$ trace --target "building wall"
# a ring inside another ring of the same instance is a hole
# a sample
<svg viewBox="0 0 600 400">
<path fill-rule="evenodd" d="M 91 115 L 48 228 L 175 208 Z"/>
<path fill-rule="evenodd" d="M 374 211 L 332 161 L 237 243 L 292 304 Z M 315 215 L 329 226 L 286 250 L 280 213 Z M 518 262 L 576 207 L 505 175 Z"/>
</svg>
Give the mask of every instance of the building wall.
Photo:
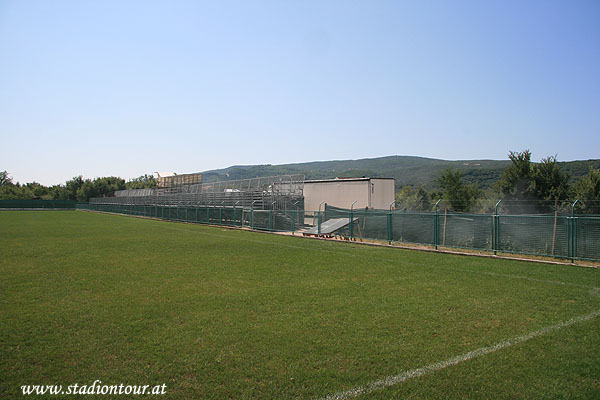
<svg viewBox="0 0 600 400">
<path fill-rule="evenodd" d="M 354 209 L 365 208 L 365 207 L 381 209 L 388 209 L 395 196 L 394 179 L 374 179 L 368 180 L 339 180 L 316 182 L 305 182 L 304 187 L 304 203 L 306 211 L 318 211 L 319 205 L 323 201 L 332 206 L 349 209 L 355 200 Z"/>
<path fill-rule="evenodd" d="M 395 181 L 392 179 L 383 179 L 371 178 L 372 187 L 371 202 L 371 207 L 377 209 L 389 209 L 390 205 L 395 199 Z"/>
<path fill-rule="evenodd" d="M 324 201 L 328 204 L 332 206 L 344 208 L 350 208 L 353 202 L 357 201 L 353 208 L 366 208 L 369 204 L 369 181 L 366 180 L 362 181 L 339 181 L 312 183 L 304 183 L 304 203 L 306 211 L 318 211 L 320 203 Z"/>
</svg>

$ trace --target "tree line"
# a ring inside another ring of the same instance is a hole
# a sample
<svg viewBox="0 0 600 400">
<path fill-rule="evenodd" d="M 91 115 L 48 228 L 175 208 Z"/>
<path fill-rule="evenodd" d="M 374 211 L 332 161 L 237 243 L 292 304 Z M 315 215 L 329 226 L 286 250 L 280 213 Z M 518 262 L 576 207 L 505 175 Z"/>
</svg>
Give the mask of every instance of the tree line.
<svg viewBox="0 0 600 400">
<path fill-rule="evenodd" d="M 536 213 L 567 212 L 574 201 L 578 200 L 578 212 L 593 214 L 600 214 L 600 169 L 590 167 L 589 173 L 571 185 L 569 174 L 562 170 L 555 156 L 546 157 L 538 163 L 531 161 L 531 152 L 526 150 L 521 152 L 510 152 L 508 157 L 511 162 L 491 189 L 483 190 L 476 184 L 470 184 L 465 182 L 461 171 L 448 168 L 441 173 L 437 180 L 438 188 L 432 191 L 428 191 L 422 187 L 404 186 L 396 194 L 396 208 L 414 211 L 431 211 L 435 202 L 439 199 L 443 200 L 443 207 L 459 212 L 493 212 L 498 200 L 502 200 L 502 209 L 512 213 Z M 116 190 L 150 188 L 156 186 L 157 182 L 153 175 L 146 174 L 128 181 L 118 177 L 104 177 L 92 179 L 85 179 L 81 176 L 74 177 L 61 185 L 45 186 L 35 182 L 23 184 L 14 183 L 7 171 L 1 171 L 0 176 L 0 200 L 26 200 L 30 199 L 87 201 L 91 198 L 107 195 Z"/>
<path fill-rule="evenodd" d="M 29 200 L 33 199 L 48 200 L 69 200 L 81 202 L 88 202 L 90 198 L 107 195 L 117 190 L 149 188 L 156 186 L 156 178 L 152 175 L 146 174 L 128 181 L 118 177 L 104 177 L 92 179 L 84 179 L 81 175 L 73 178 L 65 182 L 65 184 L 53 185 L 48 187 L 35 182 L 21 184 L 18 182 L 14 183 L 7 170 L 0 173 L 0 200 Z"/>
<path fill-rule="evenodd" d="M 600 214 L 600 169 L 590 168 L 589 172 L 574 184 L 570 184 L 570 175 L 560 169 L 556 156 L 550 156 L 543 159 L 538 163 L 531 161 L 531 152 L 526 150 L 521 152 L 510 152 L 508 156 L 511 163 L 503 172 L 500 178 L 491 189 L 484 191 L 475 184 L 468 184 L 463 181 L 463 176 L 460 171 L 448 168 L 441 173 L 437 180 L 439 189 L 428 193 L 423 187 L 404 186 L 396 195 L 396 208 L 417 211 L 432 211 L 432 204 L 442 198 L 444 207 L 459 212 L 492 212 L 500 200 L 504 211 L 520 214 L 528 213 L 533 214 L 569 211 L 573 201 L 578 200 L 578 213 Z"/>
</svg>

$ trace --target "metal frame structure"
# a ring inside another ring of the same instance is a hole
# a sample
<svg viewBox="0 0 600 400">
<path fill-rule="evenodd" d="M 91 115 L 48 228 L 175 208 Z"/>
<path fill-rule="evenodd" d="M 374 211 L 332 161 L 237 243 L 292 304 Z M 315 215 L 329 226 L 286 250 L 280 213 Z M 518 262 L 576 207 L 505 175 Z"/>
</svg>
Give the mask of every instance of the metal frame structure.
<svg viewBox="0 0 600 400">
<path fill-rule="evenodd" d="M 166 188 L 140 189 L 123 190 L 114 193 L 115 196 L 91 198 L 89 204 L 118 205 L 143 205 L 166 206 L 201 207 L 226 207 L 262 210 L 286 210 L 303 209 L 303 190 L 305 175 L 297 174 L 226 181 L 222 181 L 198 184 L 186 184 L 176 185 Z"/>
</svg>

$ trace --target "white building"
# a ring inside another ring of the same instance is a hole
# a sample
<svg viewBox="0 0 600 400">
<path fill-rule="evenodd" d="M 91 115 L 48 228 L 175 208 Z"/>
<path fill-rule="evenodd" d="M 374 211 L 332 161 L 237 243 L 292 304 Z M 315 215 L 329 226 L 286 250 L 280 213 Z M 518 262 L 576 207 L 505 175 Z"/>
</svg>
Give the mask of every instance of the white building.
<svg viewBox="0 0 600 400">
<path fill-rule="evenodd" d="M 365 177 L 361 178 L 340 178 L 325 180 L 310 180 L 304 182 L 304 201 L 305 211 L 310 212 L 314 212 L 319 210 L 319 205 L 323 202 L 331 206 L 349 209 L 355 201 L 354 209 L 364 208 L 377 209 L 389 209 L 390 205 L 395 199 L 395 180 L 392 178 L 372 178 Z"/>
</svg>

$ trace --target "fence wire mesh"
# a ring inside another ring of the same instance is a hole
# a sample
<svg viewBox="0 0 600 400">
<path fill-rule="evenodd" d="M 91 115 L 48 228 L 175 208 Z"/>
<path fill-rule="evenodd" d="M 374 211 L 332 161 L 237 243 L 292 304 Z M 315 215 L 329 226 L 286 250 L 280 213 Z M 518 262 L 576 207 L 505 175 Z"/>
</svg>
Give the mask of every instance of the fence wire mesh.
<svg viewBox="0 0 600 400">
<path fill-rule="evenodd" d="M 21 209 L 25 210 L 30 209 L 76 209 L 76 202 L 69 200 L 0 200 L 0 209 Z"/>
<path fill-rule="evenodd" d="M 600 217 L 588 216 L 542 215 L 525 215 L 467 214 L 451 212 L 412 212 L 400 210 L 373 210 L 369 209 L 347 210 L 326 205 L 324 211 L 309 215 L 300 210 L 257 210 L 239 207 L 203 207 L 168 205 L 106 204 L 90 204 L 77 207 L 100 211 L 143 216 L 176 221 L 247 228 L 259 230 L 303 233 L 308 228 L 316 225 L 321 236 L 321 225 L 331 219 L 347 219 L 347 223 L 334 232 L 322 232 L 328 236 L 336 236 L 350 240 L 372 240 L 399 243 L 407 243 L 440 247 L 467 249 L 494 252 L 523 254 L 582 260 L 600 260 Z"/>
</svg>

